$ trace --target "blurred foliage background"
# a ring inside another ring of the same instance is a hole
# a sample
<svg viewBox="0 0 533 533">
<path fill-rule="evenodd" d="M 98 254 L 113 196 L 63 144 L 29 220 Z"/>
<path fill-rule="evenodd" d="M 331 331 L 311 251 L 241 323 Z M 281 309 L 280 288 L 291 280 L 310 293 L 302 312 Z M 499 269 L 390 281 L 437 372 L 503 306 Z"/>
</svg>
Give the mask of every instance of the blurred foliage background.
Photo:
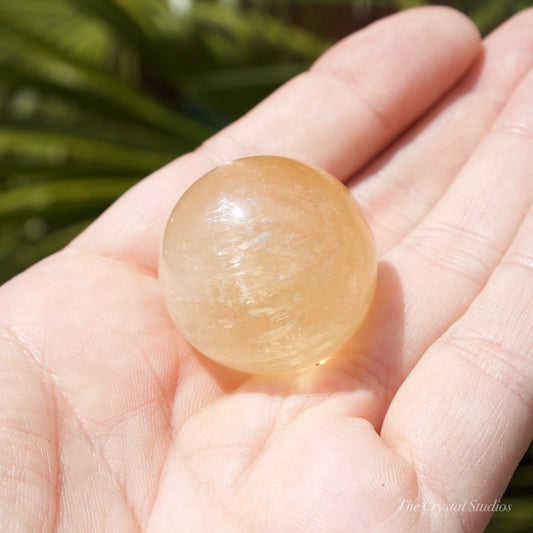
<svg viewBox="0 0 533 533">
<path fill-rule="evenodd" d="M 333 42 L 379 18 L 400 10 L 429 3 L 422 0 L 87 0 L 0 0 L 0 283 L 63 246 L 136 181 L 181 154 L 194 148 L 213 132 L 234 120 L 288 79 L 301 72 Z M 507 533 L 533 531 L 533 452 L 530 448 L 515 475 L 503 501 L 512 504 L 512 512 L 495 514 L 487 531 Z M 445 3 L 468 13 L 484 35 L 514 13 L 533 4 L 533 0 L 461 0 Z"/>
</svg>

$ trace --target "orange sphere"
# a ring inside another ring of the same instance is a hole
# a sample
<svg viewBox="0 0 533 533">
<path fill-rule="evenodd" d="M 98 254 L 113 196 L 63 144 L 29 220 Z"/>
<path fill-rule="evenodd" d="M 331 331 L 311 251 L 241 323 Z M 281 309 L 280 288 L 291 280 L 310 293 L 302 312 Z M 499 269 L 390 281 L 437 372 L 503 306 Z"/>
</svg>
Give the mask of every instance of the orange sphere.
<svg viewBox="0 0 533 533">
<path fill-rule="evenodd" d="M 159 273 L 163 296 L 171 317 L 187 340 L 206 356 L 225 366 L 249 373 L 272 374 L 302 369 L 322 361 L 337 351 L 353 334 L 367 313 L 374 295 L 376 279 L 376 254 L 373 236 L 359 205 L 342 183 L 324 171 L 287 158 L 268 156 L 254 156 L 228 163 L 209 172 L 193 184 L 177 203 L 166 226 L 160 258 Z"/>
</svg>

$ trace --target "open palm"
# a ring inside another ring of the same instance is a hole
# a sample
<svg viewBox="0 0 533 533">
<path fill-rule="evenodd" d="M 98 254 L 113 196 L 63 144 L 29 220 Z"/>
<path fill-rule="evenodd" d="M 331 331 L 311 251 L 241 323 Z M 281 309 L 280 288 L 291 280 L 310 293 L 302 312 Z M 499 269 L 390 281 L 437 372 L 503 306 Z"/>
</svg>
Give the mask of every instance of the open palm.
<svg viewBox="0 0 533 533">
<path fill-rule="evenodd" d="M 3 531 L 64 531 L 231 532 L 480 531 L 488 521 L 491 509 L 485 506 L 499 498 L 532 437 L 533 269 L 533 12 L 524 12 L 491 34 L 481 49 L 476 29 L 460 14 L 444 8 L 425 8 L 390 17 L 350 37 L 329 51 L 309 72 L 291 81 L 257 108 L 191 154 L 177 160 L 134 187 L 67 248 L 33 267 L 0 288 L 0 523 Z M 200 175 L 225 160 L 260 153 L 290 156 L 325 168 L 347 183 L 365 210 L 375 234 L 380 257 L 376 302 L 359 334 L 338 354 L 320 367 L 297 374 L 278 377 L 249 376 L 219 367 L 191 348 L 170 321 L 161 299 L 157 278 L 158 249 L 165 220 L 181 193 Z"/>
</svg>

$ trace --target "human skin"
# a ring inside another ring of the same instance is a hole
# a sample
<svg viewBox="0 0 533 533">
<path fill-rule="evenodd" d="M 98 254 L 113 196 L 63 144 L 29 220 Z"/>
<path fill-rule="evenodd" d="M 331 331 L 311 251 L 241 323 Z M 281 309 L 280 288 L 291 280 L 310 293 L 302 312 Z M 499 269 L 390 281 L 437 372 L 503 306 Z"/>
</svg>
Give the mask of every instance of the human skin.
<svg viewBox="0 0 533 533">
<path fill-rule="evenodd" d="M 334 46 L 306 73 L 288 83 L 251 112 L 193 152 L 174 161 L 135 186 L 65 249 L 37 264 L 0 288 L 0 525 L 2 531 L 163 532 L 430 532 L 483 531 L 491 513 L 458 508 L 464 502 L 491 503 L 500 497 L 533 436 L 533 169 L 533 11 L 524 11 L 491 34 L 482 44 L 472 23 L 454 10 L 433 7 L 407 11 L 380 21 Z M 157 281 L 157 260 L 164 224 L 176 200 L 195 179 L 224 161 L 253 154 L 273 154 L 292 157 L 323 168 L 345 182 L 362 205 L 376 238 L 380 259 L 376 300 L 361 330 L 342 351 L 321 366 L 298 374 L 270 377 L 241 374 L 212 363 L 188 345 L 167 316 Z"/>
</svg>

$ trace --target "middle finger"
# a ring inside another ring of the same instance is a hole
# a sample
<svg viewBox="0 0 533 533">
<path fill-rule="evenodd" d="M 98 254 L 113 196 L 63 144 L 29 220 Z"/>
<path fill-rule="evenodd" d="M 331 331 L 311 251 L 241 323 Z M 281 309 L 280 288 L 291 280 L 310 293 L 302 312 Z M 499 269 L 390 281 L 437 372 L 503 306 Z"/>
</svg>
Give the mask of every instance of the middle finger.
<svg viewBox="0 0 533 533">
<path fill-rule="evenodd" d="M 508 21 L 485 39 L 483 45 L 483 52 L 460 83 L 420 122 L 352 181 L 351 189 L 365 210 L 376 237 L 379 257 L 403 239 L 429 211 L 448 187 L 463 165 L 494 121 L 515 88 L 533 65 L 533 11 L 526 11 Z"/>
</svg>

